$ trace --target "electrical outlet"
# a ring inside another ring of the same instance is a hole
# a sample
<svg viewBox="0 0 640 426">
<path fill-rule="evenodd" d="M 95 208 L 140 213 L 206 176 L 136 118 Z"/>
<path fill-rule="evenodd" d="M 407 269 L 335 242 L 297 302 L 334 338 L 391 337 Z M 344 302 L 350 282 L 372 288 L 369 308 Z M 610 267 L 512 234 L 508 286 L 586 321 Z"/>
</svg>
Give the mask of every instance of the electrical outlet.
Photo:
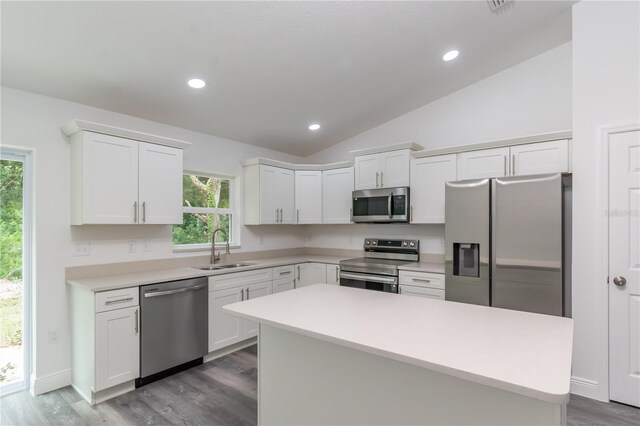
<svg viewBox="0 0 640 426">
<path fill-rule="evenodd" d="M 136 241 L 129 241 L 128 244 L 128 252 L 131 253 L 135 253 L 136 251 Z"/>
<path fill-rule="evenodd" d="M 80 242 L 75 242 L 73 248 L 73 253 L 72 253 L 74 257 L 87 256 L 91 255 L 90 254 L 90 242 L 86 241 L 78 241 Z"/>
<path fill-rule="evenodd" d="M 142 246 L 143 252 L 149 252 L 151 251 L 151 247 L 148 240 L 142 240 Z"/>
<path fill-rule="evenodd" d="M 55 329 L 53 329 L 48 331 L 48 339 L 50 344 L 53 344 L 58 342 L 58 331 Z"/>
<path fill-rule="evenodd" d="M 439 241 L 439 245 L 440 247 L 444 247 L 445 243 L 445 242 L 444 238 L 440 238 Z"/>
</svg>

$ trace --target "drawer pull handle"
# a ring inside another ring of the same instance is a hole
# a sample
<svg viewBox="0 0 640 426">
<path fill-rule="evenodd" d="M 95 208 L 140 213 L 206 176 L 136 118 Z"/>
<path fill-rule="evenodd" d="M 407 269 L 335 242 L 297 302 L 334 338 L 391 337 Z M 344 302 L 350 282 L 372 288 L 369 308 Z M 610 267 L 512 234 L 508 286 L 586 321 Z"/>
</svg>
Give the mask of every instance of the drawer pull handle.
<svg viewBox="0 0 640 426">
<path fill-rule="evenodd" d="M 138 313 L 138 309 L 136 309 L 135 312 L 135 334 L 137 335 L 139 332 L 139 324 Z"/>
<path fill-rule="evenodd" d="M 106 305 L 110 305 L 111 304 L 127 302 L 131 301 L 135 298 L 131 297 L 127 297 L 129 298 L 125 298 L 113 300 L 109 300 L 105 302 Z"/>
<path fill-rule="evenodd" d="M 290 271 L 283 271 L 279 272 L 279 275 L 283 275 L 290 274 L 293 272 L 289 270 Z"/>
<path fill-rule="evenodd" d="M 429 283 L 432 281 L 428 279 L 412 278 L 412 281 L 419 282 L 424 282 Z"/>
</svg>

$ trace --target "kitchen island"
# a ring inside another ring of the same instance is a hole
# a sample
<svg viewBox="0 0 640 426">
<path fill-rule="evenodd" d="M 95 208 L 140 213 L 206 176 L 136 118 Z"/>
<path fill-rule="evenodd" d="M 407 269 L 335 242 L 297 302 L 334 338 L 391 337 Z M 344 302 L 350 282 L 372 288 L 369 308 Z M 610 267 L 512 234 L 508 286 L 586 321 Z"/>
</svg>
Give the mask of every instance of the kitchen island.
<svg viewBox="0 0 640 426">
<path fill-rule="evenodd" d="M 315 285 L 225 306 L 225 312 L 259 323 L 258 378 L 258 424 L 501 424 L 561 425 L 566 423 L 566 405 L 569 399 L 573 325 L 572 319 L 328 285 Z"/>
</svg>

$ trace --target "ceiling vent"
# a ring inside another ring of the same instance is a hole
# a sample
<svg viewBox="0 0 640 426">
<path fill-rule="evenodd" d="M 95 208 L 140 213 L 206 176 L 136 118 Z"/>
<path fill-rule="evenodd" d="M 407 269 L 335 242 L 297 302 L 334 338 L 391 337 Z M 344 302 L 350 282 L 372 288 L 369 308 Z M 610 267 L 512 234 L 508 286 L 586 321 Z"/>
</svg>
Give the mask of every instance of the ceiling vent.
<svg viewBox="0 0 640 426">
<path fill-rule="evenodd" d="M 493 13 L 499 13 L 509 9 L 509 6 L 513 4 L 514 0 L 487 0 L 488 3 L 490 8 Z"/>
</svg>

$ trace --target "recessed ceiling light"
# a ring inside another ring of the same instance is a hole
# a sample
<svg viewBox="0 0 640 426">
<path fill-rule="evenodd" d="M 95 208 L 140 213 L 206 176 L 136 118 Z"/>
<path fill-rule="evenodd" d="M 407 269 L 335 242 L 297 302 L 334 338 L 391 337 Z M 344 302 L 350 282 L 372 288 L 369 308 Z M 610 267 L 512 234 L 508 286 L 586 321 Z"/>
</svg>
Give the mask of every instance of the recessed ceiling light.
<svg viewBox="0 0 640 426">
<path fill-rule="evenodd" d="M 457 50 L 451 50 L 444 54 L 442 58 L 444 62 L 445 61 L 450 61 L 454 59 L 459 55 L 459 51 Z"/>
<path fill-rule="evenodd" d="M 314 123 L 308 126 L 309 130 L 315 131 L 321 128 L 320 124 L 316 123 Z"/>
<path fill-rule="evenodd" d="M 187 84 L 192 88 L 200 89 L 206 86 L 206 82 L 204 80 L 196 78 L 188 80 Z"/>
</svg>

